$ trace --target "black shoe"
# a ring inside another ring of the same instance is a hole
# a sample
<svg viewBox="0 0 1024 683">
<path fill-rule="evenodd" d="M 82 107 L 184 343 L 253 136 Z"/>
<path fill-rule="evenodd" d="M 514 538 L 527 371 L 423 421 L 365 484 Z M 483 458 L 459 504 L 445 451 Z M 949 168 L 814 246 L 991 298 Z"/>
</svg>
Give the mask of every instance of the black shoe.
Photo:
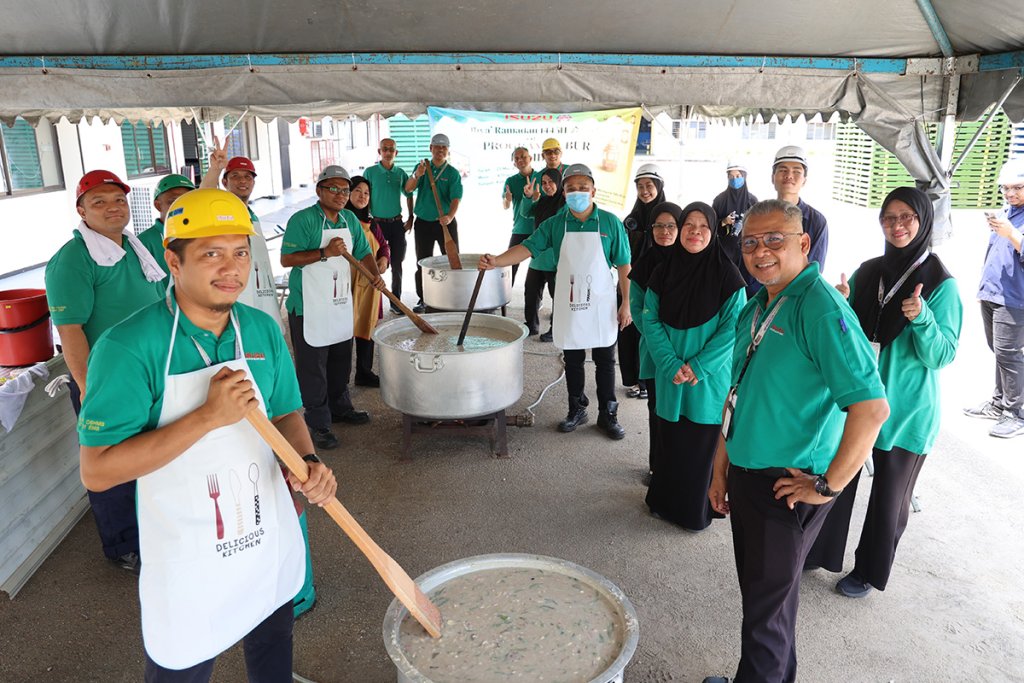
<svg viewBox="0 0 1024 683">
<path fill-rule="evenodd" d="M 579 425 L 587 423 L 589 420 L 586 410 L 586 406 L 588 402 L 585 397 L 579 398 L 569 397 L 569 410 L 566 419 L 560 422 L 557 428 L 561 433 L 568 433 L 574 431 Z"/>
<path fill-rule="evenodd" d="M 547 343 L 553 342 L 553 332 L 554 331 L 550 330 L 545 333 L 541 334 L 537 339 L 541 342 L 549 342 Z"/>
<path fill-rule="evenodd" d="M 835 587 L 836 591 L 842 595 L 851 598 L 861 598 L 865 597 L 872 592 L 873 586 L 866 582 L 855 572 L 851 572 L 837 583 Z"/>
<path fill-rule="evenodd" d="M 414 313 L 421 314 L 426 311 L 426 307 L 423 301 L 421 299 L 412 309 Z"/>
<path fill-rule="evenodd" d="M 618 401 L 609 401 L 604 409 L 599 411 L 599 415 L 597 421 L 597 426 L 601 429 L 613 440 L 620 440 L 624 438 L 625 434 L 624 428 L 618 423 L 617 416 Z"/>
<path fill-rule="evenodd" d="M 354 381 L 354 384 L 358 386 L 373 387 L 380 387 L 380 379 L 378 375 L 372 372 L 364 376 L 356 374 Z"/>
<path fill-rule="evenodd" d="M 350 408 L 345 411 L 340 413 L 332 413 L 332 423 L 343 423 L 355 425 L 367 424 L 370 420 L 370 416 L 368 412 L 355 410 L 354 408 Z"/>
<path fill-rule="evenodd" d="M 340 444 L 338 439 L 329 428 L 321 428 L 319 429 L 311 428 L 310 432 L 314 445 L 317 449 L 326 450 L 337 448 Z"/>
<path fill-rule="evenodd" d="M 391 312 L 396 315 L 400 316 L 404 316 L 404 312 L 400 308 L 393 304 L 392 304 L 390 308 Z"/>
<path fill-rule="evenodd" d="M 141 569 L 141 559 L 138 553 L 134 552 L 130 552 L 115 558 L 109 558 L 114 565 L 131 573 L 138 575 Z"/>
<path fill-rule="evenodd" d="M 528 336 L 534 336 L 538 334 L 538 330 L 536 328 L 532 327 L 528 327 Z"/>
</svg>

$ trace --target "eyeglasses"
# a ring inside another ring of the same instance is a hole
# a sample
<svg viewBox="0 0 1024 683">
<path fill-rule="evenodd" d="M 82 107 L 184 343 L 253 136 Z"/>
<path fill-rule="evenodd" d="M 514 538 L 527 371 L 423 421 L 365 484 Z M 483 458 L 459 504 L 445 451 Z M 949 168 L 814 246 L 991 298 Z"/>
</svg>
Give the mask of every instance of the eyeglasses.
<svg viewBox="0 0 1024 683">
<path fill-rule="evenodd" d="M 786 233 L 778 232 L 768 232 L 764 234 L 744 237 L 740 241 L 740 246 L 742 253 L 749 254 L 754 252 L 757 248 L 759 243 L 763 243 L 764 246 L 774 251 L 781 249 L 787 237 L 803 235 L 805 233 L 799 232 Z"/>
<path fill-rule="evenodd" d="M 651 226 L 653 230 L 666 230 L 664 231 L 674 230 L 678 229 L 676 223 L 655 223 Z"/>
<path fill-rule="evenodd" d="M 343 188 L 336 186 L 331 186 L 321 186 L 320 190 L 322 189 L 332 194 L 338 195 L 347 196 L 351 194 L 351 190 L 348 188 Z"/>
<path fill-rule="evenodd" d="M 914 213 L 904 213 L 895 216 L 891 215 L 882 216 L 880 219 L 880 223 L 887 228 L 891 228 L 898 224 L 905 225 L 910 223 L 919 217 Z"/>
<path fill-rule="evenodd" d="M 1001 192 L 1013 192 L 1018 193 L 1024 190 L 1024 184 L 1017 184 L 1013 185 L 1000 185 Z"/>
</svg>

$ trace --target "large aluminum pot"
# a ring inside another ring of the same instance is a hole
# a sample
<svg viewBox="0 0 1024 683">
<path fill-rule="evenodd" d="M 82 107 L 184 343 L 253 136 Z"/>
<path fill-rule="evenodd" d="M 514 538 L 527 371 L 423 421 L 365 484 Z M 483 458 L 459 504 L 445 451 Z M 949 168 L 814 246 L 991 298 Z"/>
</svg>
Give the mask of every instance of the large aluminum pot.
<svg viewBox="0 0 1024 683">
<path fill-rule="evenodd" d="M 452 270 L 446 255 L 423 258 L 418 263 L 422 269 L 423 301 L 430 308 L 442 311 L 467 311 L 478 273 L 477 267 L 481 254 L 461 253 L 460 258 L 463 268 L 459 270 Z M 503 307 L 511 301 L 512 282 L 511 277 L 511 266 L 486 271 L 475 306 L 474 311 L 492 310 Z"/>
<path fill-rule="evenodd" d="M 506 568 L 530 568 L 562 573 L 576 578 L 598 591 L 616 610 L 624 636 L 622 650 L 608 668 L 588 683 L 622 683 L 624 669 L 634 655 L 639 639 L 639 627 L 636 613 L 630 601 L 616 585 L 599 574 L 569 561 L 538 555 L 508 553 L 483 555 L 462 559 L 431 570 L 418 577 L 415 581 L 423 591 L 428 593 L 456 577 L 479 571 Z M 431 679 L 418 671 L 408 660 L 401 649 L 399 640 L 400 626 L 409 611 L 395 598 L 386 612 L 383 624 L 383 638 L 386 649 L 397 669 L 397 683 L 432 683 Z"/>
<path fill-rule="evenodd" d="M 428 346 L 433 335 L 423 335 L 407 317 L 397 318 L 377 326 L 373 338 L 380 350 L 381 397 L 387 405 L 403 413 L 423 418 L 448 419 L 477 417 L 503 410 L 520 399 L 523 389 L 523 341 L 527 335 L 527 328 L 522 324 L 500 316 L 485 314 L 473 314 L 469 334 L 483 336 L 505 342 L 485 349 L 460 351 L 453 349 L 465 316 L 461 313 L 437 313 L 422 316 L 449 339 L 452 351 L 415 350 L 417 340 Z"/>
</svg>

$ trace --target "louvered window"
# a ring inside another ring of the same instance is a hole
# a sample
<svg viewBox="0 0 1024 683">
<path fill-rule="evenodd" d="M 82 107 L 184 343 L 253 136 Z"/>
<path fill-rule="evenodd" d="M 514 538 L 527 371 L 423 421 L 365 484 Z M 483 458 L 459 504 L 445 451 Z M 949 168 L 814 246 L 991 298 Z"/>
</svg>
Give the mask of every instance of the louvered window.
<svg viewBox="0 0 1024 683">
<path fill-rule="evenodd" d="M 15 120 L 13 126 L 0 125 L 0 198 L 64 188 L 56 133 L 52 124 L 46 121 L 41 121 L 38 128 L 34 128 L 26 121 L 20 118 Z"/>
<path fill-rule="evenodd" d="M 155 175 L 163 175 L 171 172 L 166 132 L 162 124 L 151 127 L 144 123 L 132 123 L 125 121 L 121 126 L 124 155 L 128 178 L 134 178 Z"/>
</svg>

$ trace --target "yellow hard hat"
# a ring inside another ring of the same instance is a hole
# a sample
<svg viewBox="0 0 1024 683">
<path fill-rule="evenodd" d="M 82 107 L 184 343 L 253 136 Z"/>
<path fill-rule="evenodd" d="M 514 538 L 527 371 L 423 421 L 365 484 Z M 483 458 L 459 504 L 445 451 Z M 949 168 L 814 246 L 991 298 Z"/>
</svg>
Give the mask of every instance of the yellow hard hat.
<svg viewBox="0 0 1024 683">
<path fill-rule="evenodd" d="M 561 150 L 560 144 L 558 140 L 554 138 L 549 138 L 544 140 L 542 144 L 542 151 L 544 151 L 556 149 Z"/>
<path fill-rule="evenodd" d="M 256 234 L 246 205 L 232 193 L 221 189 L 197 189 L 182 195 L 169 208 L 165 224 L 163 243 L 165 247 L 173 239 L 190 239 L 224 235 L 241 235 L 252 236 Z"/>
</svg>

